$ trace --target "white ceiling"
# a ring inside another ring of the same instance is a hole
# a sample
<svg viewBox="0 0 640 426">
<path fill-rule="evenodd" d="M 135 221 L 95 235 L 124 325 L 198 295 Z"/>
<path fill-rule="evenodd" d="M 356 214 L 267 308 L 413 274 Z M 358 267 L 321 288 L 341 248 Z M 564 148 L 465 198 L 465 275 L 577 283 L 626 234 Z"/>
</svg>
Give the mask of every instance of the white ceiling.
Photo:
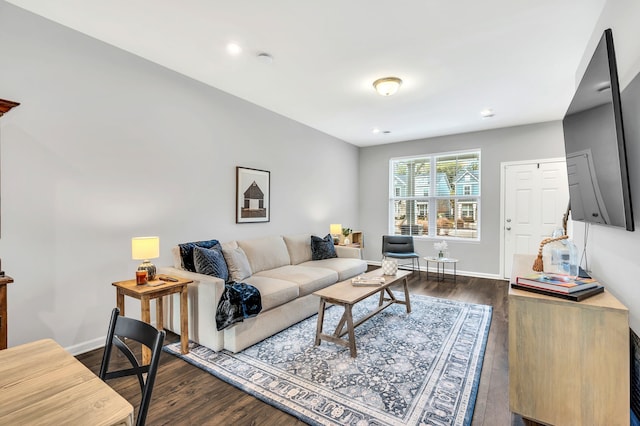
<svg viewBox="0 0 640 426">
<path fill-rule="evenodd" d="M 35 13 L 358 146 L 365 146 L 561 119 L 567 109 L 575 87 L 576 71 L 606 0 L 489 0 L 483 1 L 383 0 L 181 0 L 6 0 Z M 372 89 L 372 81 L 385 76 L 398 76 L 405 82 L 396 96 L 382 97 Z M 226 44 L 232 41 L 244 49 L 236 58 L 227 53 Z M 273 58 L 271 65 L 260 61 L 255 55 L 267 51 Z M 483 120 L 479 112 L 486 108 L 494 109 L 495 117 Z M 374 127 L 391 133 L 373 134 Z"/>
</svg>

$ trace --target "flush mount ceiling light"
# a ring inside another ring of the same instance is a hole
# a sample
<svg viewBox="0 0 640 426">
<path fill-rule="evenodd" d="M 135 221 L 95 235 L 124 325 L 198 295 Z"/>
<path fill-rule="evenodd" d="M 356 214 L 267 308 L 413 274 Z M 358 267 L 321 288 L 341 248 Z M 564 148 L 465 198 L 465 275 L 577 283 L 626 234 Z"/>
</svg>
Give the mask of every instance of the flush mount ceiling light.
<svg viewBox="0 0 640 426">
<path fill-rule="evenodd" d="M 381 78 L 373 82 L 373 86 L 378 93 L 383 96 L 390 96 L 396 93 L 399 89 L 402 83 L 402 79 L 395 77 L 384 77 L 386 78 Z"/>
</svg>

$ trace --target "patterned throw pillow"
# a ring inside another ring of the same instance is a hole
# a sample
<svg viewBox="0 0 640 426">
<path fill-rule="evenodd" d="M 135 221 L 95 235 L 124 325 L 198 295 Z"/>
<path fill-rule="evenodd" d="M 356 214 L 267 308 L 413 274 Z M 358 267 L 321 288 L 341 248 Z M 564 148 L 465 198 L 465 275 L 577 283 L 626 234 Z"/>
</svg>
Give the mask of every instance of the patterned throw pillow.
<svg viewBox="0 0 640 426">
<path fill-rule="evenodd" d="M 229 277 L 229 272 L 224 258 L 222 252 L 221 247 L 219 244 L 210 249 L 196 246 L 193 251 L 193 256 L 196 272 L 217 277 L 227 282 Z"/>
<path fill-rule="evenodd" d="M 220 243 L 218 240 L 213 239 L 211 240 L 185 243 L 179 244 L 181 258 L 185 270 L 193 272 L 196 272 L 195 267 L 193 256 L 193 251 L 195 247 L 211 248 Z"/>
<path fill-rule="evenodd" d="M 312 235 L 311 238 L 311 242 L 312 260 L 320 260 L 332 258 L 336 258 L 337 256 L 334 245 L 332 236 L 328 234 L 323 238 Z"/>
</svg>

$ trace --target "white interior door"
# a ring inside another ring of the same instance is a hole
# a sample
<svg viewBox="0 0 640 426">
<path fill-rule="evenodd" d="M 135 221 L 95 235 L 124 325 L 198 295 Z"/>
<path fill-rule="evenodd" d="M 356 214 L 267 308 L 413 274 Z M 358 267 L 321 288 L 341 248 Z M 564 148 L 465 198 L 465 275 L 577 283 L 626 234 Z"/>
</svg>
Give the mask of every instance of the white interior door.
<svg viewBox="0 0 640 426">
<path fill-rule="evenodd" d="M 554 229 L 562 226 L 562 220 L 567 208 L 569 200 L 569 195 L 566 164 L 564 160 L 555 159 L 523 163 L 503 163 L 502 171 L 503 175 L 503 209 L 502 216 L 503 224 L 502 261 L 504 278 L 509 278 L 511 273 L 513 254 L 537 254 L 541 240 L 551 235 Z"/>
</svg>

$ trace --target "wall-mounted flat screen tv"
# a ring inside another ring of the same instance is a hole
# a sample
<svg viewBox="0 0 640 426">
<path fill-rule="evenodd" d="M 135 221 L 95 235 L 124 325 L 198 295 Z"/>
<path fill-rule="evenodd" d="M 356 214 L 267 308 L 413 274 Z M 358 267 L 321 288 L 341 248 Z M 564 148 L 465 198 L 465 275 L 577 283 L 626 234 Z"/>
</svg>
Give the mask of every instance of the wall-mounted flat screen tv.
<svg viewBox="0 0 640 426">
<path fill-rule="evenodd" d="M 634 228 L 629 182 L 620 95 L 612 33 L 610 29 L 606 29 L 589 63 L 563 120 L 564 137 L 569 185 L 571 216 L 573 220 L 624 228 L 632 232 Z"/>
</svg>

